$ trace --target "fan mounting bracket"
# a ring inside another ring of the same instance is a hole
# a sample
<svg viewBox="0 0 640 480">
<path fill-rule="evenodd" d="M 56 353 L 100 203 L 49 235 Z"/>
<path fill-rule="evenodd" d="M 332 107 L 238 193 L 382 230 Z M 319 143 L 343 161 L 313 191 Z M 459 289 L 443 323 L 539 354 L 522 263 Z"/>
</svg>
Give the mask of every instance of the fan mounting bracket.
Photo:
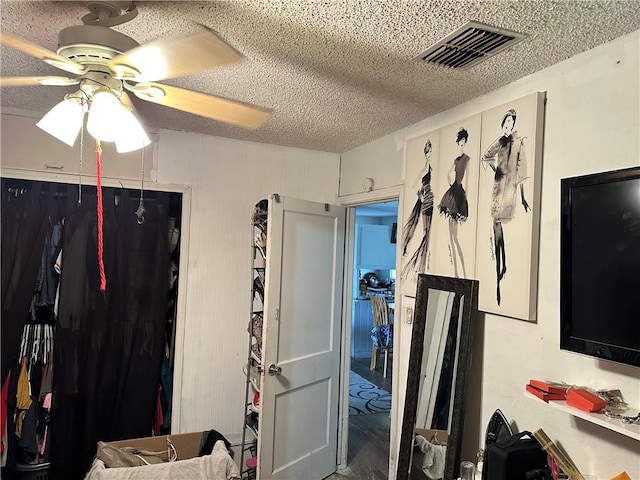
<svg viewBox="0 0 640 480">
<path fill-rule="evenodd" d="M 129 21 L 137 16 L 138 12 L 137 8 L 132 0 L 119 1 L 97 0 L 85 1 L 87 7 L 90 12 L 81 18 L 84 25 L 98 25 L 110 27 L 124 23 Z"/>
<path fill-rule="evenodd" d="M 94 25 L 79 25 L 65 28 L 58 35 L 58 48 L 57 53 L 81 65 L 94 64 L 102 64 L 106 65 L 109 60 L 127 51 L 139 46 L 139 43 L 126 35 L 108 28 Z"/>
</svg>

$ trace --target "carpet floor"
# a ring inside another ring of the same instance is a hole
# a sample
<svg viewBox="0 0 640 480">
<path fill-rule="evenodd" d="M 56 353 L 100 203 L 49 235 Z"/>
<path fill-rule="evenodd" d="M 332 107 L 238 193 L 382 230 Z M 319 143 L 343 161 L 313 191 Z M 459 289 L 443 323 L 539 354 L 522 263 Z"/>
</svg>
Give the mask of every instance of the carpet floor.
<svg viewBox="0 0 640 480">
<path fill-rule="evenodd" d="M 349 403 L 349 415 L 359 415 L 377 413 L 389 412 L 391 408 L 391 394 L 375 385 L 354 372 L 350 370 Z"/>
</svg>

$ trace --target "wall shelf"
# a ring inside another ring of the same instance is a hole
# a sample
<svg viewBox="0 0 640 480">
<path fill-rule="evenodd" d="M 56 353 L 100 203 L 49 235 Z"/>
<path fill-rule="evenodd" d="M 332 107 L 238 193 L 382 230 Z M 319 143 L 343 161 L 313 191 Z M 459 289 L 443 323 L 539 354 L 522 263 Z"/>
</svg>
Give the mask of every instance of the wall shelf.
<svg viewBox="0 0 640 480">
<path fill-rule="evenodd" d="M 640 442 L 640 425 L 625 424 L 619 419 L 613 419 L 608 417 L 601 413 L 594 412 L 590 413 L 568 406 L 565 401 L 549 401 L 547 404 L 551 407 L 605 428 L 634 439 Z M 639 412 L 635 409 L 629 409 L 624 416 L 633 416 Z M 525 392 L 526 397 L 541 402 L 546 403 L 539 399 L 530 393 Z"/>
</svg>

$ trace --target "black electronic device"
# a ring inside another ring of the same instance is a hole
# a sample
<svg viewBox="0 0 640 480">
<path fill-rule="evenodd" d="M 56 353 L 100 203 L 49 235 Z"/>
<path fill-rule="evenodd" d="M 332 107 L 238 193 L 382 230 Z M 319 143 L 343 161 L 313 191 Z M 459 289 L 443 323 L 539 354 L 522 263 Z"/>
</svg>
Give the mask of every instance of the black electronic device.
<svg viewBox="0 0 640 480">
<path fill-rule="evenodd" d="M 560 348 L 566 350 L 634 366 L 640 365 L 640 166 L 626 169 L 561 179 L 561 275 Z"/>
</svg>

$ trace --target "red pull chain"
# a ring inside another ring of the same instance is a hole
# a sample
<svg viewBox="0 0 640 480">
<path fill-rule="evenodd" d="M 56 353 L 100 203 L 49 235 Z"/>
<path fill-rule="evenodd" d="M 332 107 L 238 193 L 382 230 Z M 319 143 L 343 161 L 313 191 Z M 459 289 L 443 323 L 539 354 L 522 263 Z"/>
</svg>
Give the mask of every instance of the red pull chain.
<svg viewBox="0 0 640 480">
<path fill-rule="evenodd" d="M 103 203 L 102 196 L 101 173 L 101 155 L 102 151 L 100 141 L 96 139 L 96 171 L 97 193 L 97 232 L 98 260 L 100 276 L 100 292 L 106 292 L 106 277 L 104 268 L 103 253 L 104 246 L 103 235 Z"/>
</svg>

